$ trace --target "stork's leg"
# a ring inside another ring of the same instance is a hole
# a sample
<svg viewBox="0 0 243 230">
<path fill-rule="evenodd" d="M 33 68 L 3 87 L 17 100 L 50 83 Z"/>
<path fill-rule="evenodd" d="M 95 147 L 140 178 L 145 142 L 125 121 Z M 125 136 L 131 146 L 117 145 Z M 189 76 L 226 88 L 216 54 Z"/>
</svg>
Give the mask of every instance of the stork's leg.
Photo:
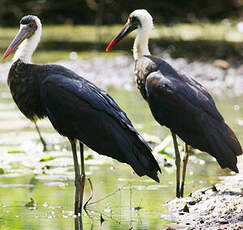
<svg viewBox="0 0 243 230">
<path fill-rule="evenodd" d="M 81 178 L 80 183 L 81 183 L 80 187 L 81 185 L 80 196 L 80 203 L 79 212 L 82 213 L 83 201 L 84 188 L 85 184 L 85 173 L 84 160 L 83 145 L 81 142 L 79 142 L 80 146 L 80 152 L 81 168 Z"/>
<path fill-rule="evenodd" d="M 180 198 L 181 193 L 180 190 L 180 164 L 181 162 L 180 155 L 178 147 L 177 139 L 176 138 L 176 134 L 171 131 L 173 139 L 174 146 L 176 159 L 175 158 L 176 170 L 176 197 L 179 198 Z"/>
<path fill-rule="evenodd" d="M 186 174 L 186 169 L 189 157 L 189 151 L 188 146 L 185 142 L 185 154 L 183 160 L 183 169 L 182 176 L 181 191 L 181 197 L 183 197 L 184 193 L 184 186 Z"/>
<path fill-rule="evenodd" d="M 81 215 L 78 217 L 74 218 L 74 224 L 75 228 L 73 229 L 78 230 L 83 230 L 82 216 Z"/>
<path fill-rule="evenodd" d="M 36 122 L 34 122 L 36 130 L 37 130 L 39 137 L 40 140 L 43 146 L 43 151 L 47 151 L 46 143 L 44 139 L 41 134 L 40 130 Z"/>
<path fill-rule="evenodd" d="M 75 205 L 74 214 L 77 215 L 78 215 L 80 206 L 80 199 L 81 183 L 80 184 L 81 180 L 80 171 L 78 161 L 76 149 L 76 140 L 74 139 L 69 139 L 71 144 L 73 156 L 74 163 L 75 177 L 75 200 L 74 207 Z"/>
</svg>

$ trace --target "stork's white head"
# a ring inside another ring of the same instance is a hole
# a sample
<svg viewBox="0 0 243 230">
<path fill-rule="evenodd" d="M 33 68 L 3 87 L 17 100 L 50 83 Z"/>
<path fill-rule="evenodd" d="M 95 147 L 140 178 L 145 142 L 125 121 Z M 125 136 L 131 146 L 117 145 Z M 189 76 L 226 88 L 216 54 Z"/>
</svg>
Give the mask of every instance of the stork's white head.
<svg viewBox="0 0 243 230">
<path fill-rule="evenodd" d="M 137 26 L 138 28 L 141 27 L 141 29 L 145 30 L 146 32 L 150 32 L 152 30 L 153 26 L 153 19 L 152 17 L 147 10 L 143 9 L 140 9 L 133 11 L 129 16 L 128 20 L 131 21 L 136 20 L 138 24 Z"/>
<path fill-rule="evenodd" d="M 137 35 L 136 39 L 134 43 L 133 50 L 134 59 L 136 60 L 139 57 L 143 55 L 149 55 L 150 53 L 148 47 L 148 43 L 149 37 L 153 27 L 153 21 L 152 17 L 148 12 L 147 10 L 143 9 L 139 9 L 134 11 L 129 15 L 127 23 L 126 23 L 122 29 L 118 34 L 110 43 L 107 47 L 106 50 L 107 51 L 115 44 L 119 42 L 121 39 L 134 30 L 138 28 L 139 31 Z"/>
<path fill-rule="evenodd" d="M 2 59 L 3 61 L 16 47 L 20 46 L 19 47 L 15 54 L 13 58 L 13 61 L 17 61 L 15 60 L 20 59 L 23 61 L 27 63 L 31 62 L 31 58 L 33 53 L 37 46 L 40 40 L 42 29 L 42 27 L 40 19 L 36 16 L 32 15 L 27 15 L 29 16 L 24 16 L 20 21 L 20 29 L 18 33 L 8 48 L 5 52 Z"/>
</svg>

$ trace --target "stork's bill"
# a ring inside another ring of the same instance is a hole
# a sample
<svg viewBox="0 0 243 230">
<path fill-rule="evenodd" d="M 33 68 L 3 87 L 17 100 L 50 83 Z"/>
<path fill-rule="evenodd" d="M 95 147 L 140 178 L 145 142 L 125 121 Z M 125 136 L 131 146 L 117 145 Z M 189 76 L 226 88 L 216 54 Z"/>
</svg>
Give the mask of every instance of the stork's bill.
<svg viewBox="0 0 243 230">
<path fill-rule="evenodd" d="M 19 46 L 23 41 L 24 40 L 28 37 L 29 32 L 28 28 L 29 29 L 27 25 L 26 26 L 22 26 L 22 27 L 19 32 L 9 46 L 5 52 L 2 58 L 3 61 L 6 57 L 8 57 L 11 52 L 15 50 L 15 48 Z"/>
<path fill-rule="evenodd" d="M 153 27 L 153 21 L 152 17 L 148 12 L 148 11 L 144 9 L 140 9 L 134 11 L 130 14 L 126 23 L 119 33 L 115 37 L 106 48 L 106 51 L 109 51 L 109 49 L 121 40 L 127 35 L 131 32 L 136 29 L 138 29 L 138 31 L 133 47 L 133 56 L 135 60 L 140 57 L 144 55 L 150 55 L 148 44 L 149 37 Z"/>
<path fill-rule="evenodd" d="M 118 34 L 119 35 L 116 35 L 107 47 L 106 50 L 107 53 L 111 47 L 117 43 L 124 37 L 130 33 L 137 28 L 137 24 L 135 19 L 133 18 L 129 18 L 129 20 L 124 26 Z"/>
<path fill-rule="evenodd" d="M 21 59 L 25 59 L 23 61 L 29 62 L 31 58 L 32 54 L 36 47 L 39 41 L 41 32 L 41 24 L 39 19 L 37 16 L 30 15 L 23 17 L 20 22 L 20 27 L 19 31 L 5 52 L 2 58 L 2 61 L 8 57 L 19 45 L 21 48 L 17 53 L 15 59 L 22 58 L 20 57 L 25 56 Z M 25 44 L 22 42 L 26 40 L 28 40 L 28 45 Z M 19 44 L 23 43 L 22 48 Z M 39 33 L 35 32 L 39 31 Z"/>
</svg>

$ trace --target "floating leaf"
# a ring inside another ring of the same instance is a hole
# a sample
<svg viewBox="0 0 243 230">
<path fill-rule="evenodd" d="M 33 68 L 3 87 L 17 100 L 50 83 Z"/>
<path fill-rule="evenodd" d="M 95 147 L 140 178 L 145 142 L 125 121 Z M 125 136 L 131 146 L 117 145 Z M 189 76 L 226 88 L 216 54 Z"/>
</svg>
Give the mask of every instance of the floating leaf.
<svg viewBox="0 0 243 230">
<path fill-rule="evenodd" d="M 172 139 L 171 135 L 168 135 L 160 144 L 155 147 L 153 152 L 158 153 L 163 153 L 166 148 L 171 145 Z"/>
<path fill-rule="evenodd" d="M 8 153 L 14 154 L 18 153 L 22 153 L 24 151 L 22 150 L 18 150 L 14 149 L 16 150 L 12 149 L 14 150 L 9 150 Z"/>
<path fill-rule="evenodd" d="M 154 148 L 153 153 L 158 153 L 164 155 L 165 155 L 169 158 L 174 158 L 174 147 L 172 137 L 171 135 L 168 135 L 161 143 Z M 178 142 L 179 151 L 182 151 L 183 149 L 183 144 L 180 142 Z"/>
<path fill-rule="evenodd" d="M 94 158 L 93 155 L 89 154 L 86 158 L 85 156 L 85 160 L 92 160 Z"/>
<path fill-rule="evenodd" d="M 161 143 L 161 141 L 159 137 L 145 133 L 142 133 L 142 137 L 146 140 L 146 142 L 153 144 L 157 144 Z"/>
<path fill-rule="evenodd" d="M 55 159 L 51 156 L 47 157 L 45 157 L 40 159 L 40 162 L 44 162 L 47 161 Z"/>
</svg>

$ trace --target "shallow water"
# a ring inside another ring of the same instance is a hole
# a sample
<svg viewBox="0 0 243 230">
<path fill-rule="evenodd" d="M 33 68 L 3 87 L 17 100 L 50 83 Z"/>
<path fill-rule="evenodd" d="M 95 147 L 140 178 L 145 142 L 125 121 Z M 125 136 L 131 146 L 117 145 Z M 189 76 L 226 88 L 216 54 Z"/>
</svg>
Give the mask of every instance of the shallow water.
<svg viewBox="0 0 243 230">
<path fill-rule="evenodd" d="M 74 229 L 73 207 L 74 189 L 73 179 L 74 177 L 72 156 L 67 140 L 55 132 L 47 119 L 39 122 L 44 137 L 49 144 L 49 151 L 44 153 L 33 125 L 19 112 L 13 103 L 6 85 L 0 85 L 0 198 L 0 229 Z M 129 166 L 99 155 L 85 148 L 86 163 L 86 173 L 92 182 L 94 195 L 90 203 L 87 207 L 89 214 L 93 219 L 94 229 L 161 229 L 166 228 L 167 221 L 160 217 L 168 212 L 163 204 L 175 197 L 175 172 L 174 167 L 162 167 L 162 173 L 160 177 L 161 184 L 155 183 L 148 178 L 141 178 L 134 174 Z M 161 140 L 169 134 L 167 129 L 158 125 L 153 119 L 147 106 L 136 90 L 129 92 L 110 89 L 110 93 L 127 113 L 137 129 L 142 133 L 158 136 Z M 217 163 L 207 154 L 199 154 L 199 157 L 191 157 L 188 169 L 185 193 L 187 194 L 200 188 L 210 186 L 218 182 L 220 176 L 229 175 L 229 171 L 220 169 Z M 232 98 L 216 99 L 218 107 L 227 122 L 234 129 L 242 144 L 243 136 L 243 96 Z M 84 213 L 83 220 L 84 229 L 91 229 L 91 219 Z M 86 180 L 85 199 L 90 197 L 90 186 Z M 34 207 L 29 207 L 24 206 L 29 202 L 31 197 L 34 199 Z M 164 156 L 160 156 L 158 160 L 163 160 Z M 101 216 L 105 221 L 101 224 Z"/>
</svg>

